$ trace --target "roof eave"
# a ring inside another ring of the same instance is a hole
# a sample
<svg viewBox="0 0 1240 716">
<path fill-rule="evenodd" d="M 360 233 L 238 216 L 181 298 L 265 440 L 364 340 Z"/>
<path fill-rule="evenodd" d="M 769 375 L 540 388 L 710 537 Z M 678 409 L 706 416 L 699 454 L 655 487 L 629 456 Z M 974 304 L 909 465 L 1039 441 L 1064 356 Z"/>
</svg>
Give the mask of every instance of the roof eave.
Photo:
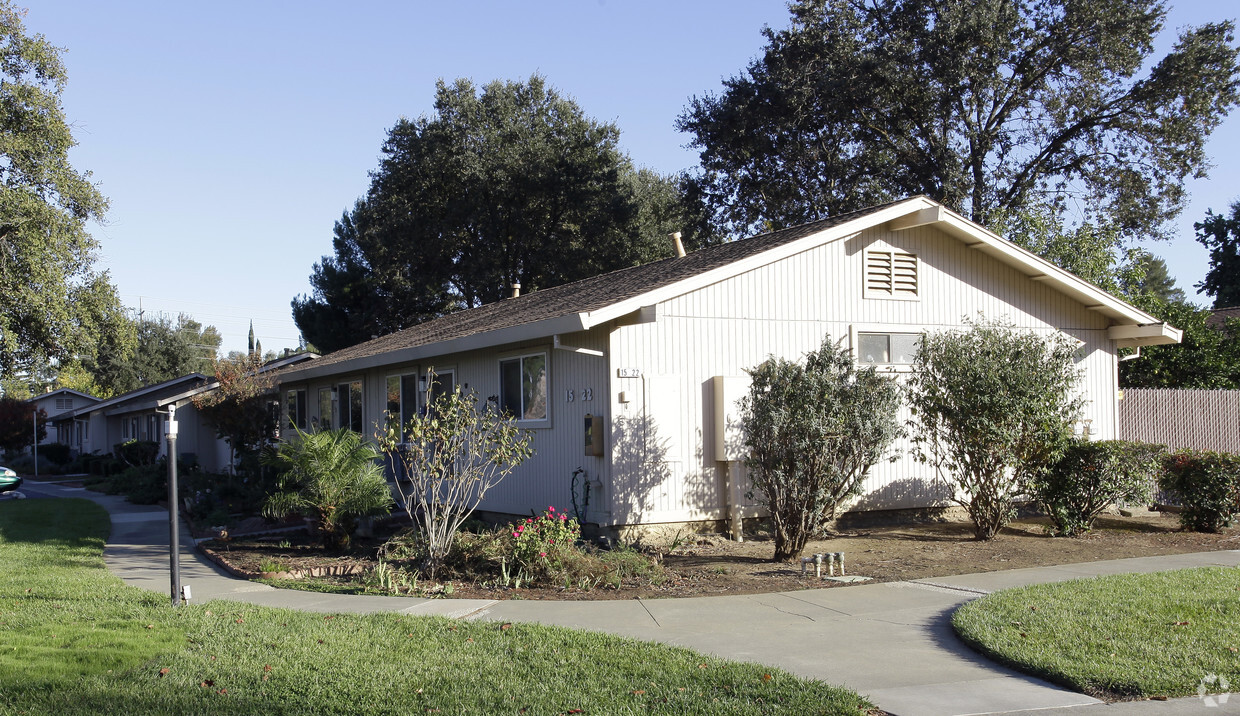
<svg viewBox="0 0 1240 716">
<path fill-rule="evenodd" d="M 943 207 L 940 220 L 932 223 L 935 227 L 961 240 L 972 249 L 978 250 L 1016 269 L 1033 280 L 1043 282 L 1083 304 L 1087 308 L 1106 316 L 1120 325 L 1141 326 L 1160 323 L 1159 319 L 1113 296 L 1105 291 L 1002 237 Z"/>
<path fill-rule="evenodd" d="M 328 376 L 348 374 L 386 366 L 412 362 L 444 355 L 539 339 L 548 339 L 557 334 L 586 330 L 586 314 L 575 313 L 514 326 L 357 358 L 349 360 L 323 364 L 324 358 L 304 368 L 283 371 L 276 379 L 282 384 L 307 381 Z"/>
<path fill-rule="evenodd" d="M 1118 347 L 1134 347 L 1177 344 L 1182 341 L 1183 331 L 1167 324 L 1162 322 L 1141 325 L 1116 325 L 1108 329 L 1108 338 L 1115 341 Z"/>
</svg>

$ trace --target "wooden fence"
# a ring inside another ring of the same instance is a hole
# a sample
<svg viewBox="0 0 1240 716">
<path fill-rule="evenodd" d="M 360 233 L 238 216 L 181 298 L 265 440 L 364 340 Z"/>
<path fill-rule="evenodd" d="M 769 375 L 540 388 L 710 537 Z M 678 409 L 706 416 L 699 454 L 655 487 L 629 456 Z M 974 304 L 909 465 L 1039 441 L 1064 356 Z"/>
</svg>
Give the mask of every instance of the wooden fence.
<svg viewBox="0 0 1240 716">
<path fill-rule="evenodd" d="M 1118 426 L 1120 439 L 1164 444 L 1171 450 L 1187 448 L 1240 454 L 1240 390 L 1126 389 L 1119 403 Z"/>
</svg>

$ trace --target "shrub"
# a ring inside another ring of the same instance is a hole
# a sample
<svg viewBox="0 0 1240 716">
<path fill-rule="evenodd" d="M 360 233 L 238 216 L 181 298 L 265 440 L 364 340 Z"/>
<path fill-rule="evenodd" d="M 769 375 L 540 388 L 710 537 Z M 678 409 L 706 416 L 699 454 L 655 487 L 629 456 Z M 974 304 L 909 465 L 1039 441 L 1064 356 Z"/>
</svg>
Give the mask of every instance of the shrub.
<svg viewBox="0 0 1240 716">
<path fill-rule="evenodd" d="M 1240 511 L 1240 456 L 1231 454 L 1185 450 L 1167 456 L 1163 462 L 1163 474 L 1159 484 L 1163 489 L 1175 494 L 1181 506 L 1181 523 L 1185 529 L 1202 532 L 1217 532 L 1224 527 L 1230 526 L 1231 522 Z"/>
<path fill-rule="evenodd" d="M 1090 530 L 1096 517 L 1109 507 L 1121 501 L 1144 502 L 1150 500 L 1153 486 L 1159 474 L 1164 447 L 1160 445 L 1120 441 L 1090 441 L 1077 439 L 1072 442 L 1063 455 L 1051 468 L 1033 479 L 1031 485 L 1033 496 L 1042 503 L 1053 523 L 1055 534 L 1066 536 L 1076 535 Z"/>
<path fill-rule="evenodd" d="M 283 443 L 265 457 L 268 463 L 284 471 L 278 482 L 279 491 L 268 497 L 263 512 L 266 517 L 281 518 L 293 513 L 310 513 L 316 517 L 324 545 L 329 548 L 343 548 L 349 544 L 358 519 L 369 516 L 389 514 L 394 501 L 378 460 L 380 454 L 370 445 L 363 443 L 360 435 L 348 429 L 307 433 L 297 430 L 293 440 Z"/>
<path fill-rule="evenodd" d="M 56 464 L 62 466 L 70 462 L 71 458 L 71 446 L 61 443 L 51 443 L 44 445 L 39 445 L 38 450 L 40 458 L 45 458 Z"/>
<path fill-rule="evenodd" d="M 565 512 L 556 513 L 552 505 L 541 515 L 532 517 L 509 527 L 513 540 L 512 559 L 532 575 L 549 575 L 557 572 L 570 551 L 574 551 L 576 542 L 580 536 L 580 527 L 576 519 L 569 518 Z"/>
<path fill-rule="evenodd" d="M 473 393 L 462 393 L 459 387 L 451 392 L 436 396 L 426 414 L 413 416 L 404 426 L 391 417 L 376 436 L 381 449 L 393 460 L 399 460 L 406 478 L 396 480 L 403 506 L 412 522 L 423 531 L 427 572 L 432 577 L 451 551 L 457 531 L 470 516 L 487 492 L 532 454 L 532 431 L 519 429 L 514 420 L 500 411 L 494 401 L 487 400 L 481 406 Z M 433 385 L 435 379 L 432 371 L 429 378 Z"/>
<path fill-rule="evenodd" d="M 775 533 L 774 561 L 788 561 L 801 556 L 809 539 L 821 533 L 834 519 L 841 502 L 859 493 L 864 477 L 902 431 L 898 419 L 899 389 L 893 380 L 878 375 L 873 368 L 857 369 L 849 350 L 833 346 L 828 335 L 817 352 L 808 353 L 804 365 L 773 357 L 749 372 L 752 380 L 749 394 L 741 402 L 742 426 L 753 485 L 769 509 Z"/>
<path fill-rule="evenodd" d="M 108 494 L 124 495 L 132 504 L 152 505 L 167 498 L 168 491 L 167 482 L 167 467 L 162 464 L 158 465 L 144 465 L 131 467 L 113 475 L 104 483 L 104 491 Z"/>
<path fill-rule="evenodd" d="M 1075 342 L 1059 333 L 1043 337 L 1030 331 L 1018 331 L 1006 323 L 982 321 L 969 322 L 970 329 L 927 334 L 922 337 L 907 385 L 914 421 L 918 428 L 914 441 L 919 459 L 931 464 L 952 491 L 951 500 L 965 508 L 974 524 L 977 539 L 990 539 L 1015 517 L 1017 503 L 1027 497 L 1030 481 L 1056 462 L 1069 441 L 1084 401 L 1075 390 L 1079 373 L 1074 364 Z"/>
<path fill-rule="evenodd" d="M 116 444 L 112 450 L 117 459 L 129 466 L 151 465 L 156 461 L 160 448 L 159 443 L 152 441 L 131 440 L 127 442 Z"/>
</svg>

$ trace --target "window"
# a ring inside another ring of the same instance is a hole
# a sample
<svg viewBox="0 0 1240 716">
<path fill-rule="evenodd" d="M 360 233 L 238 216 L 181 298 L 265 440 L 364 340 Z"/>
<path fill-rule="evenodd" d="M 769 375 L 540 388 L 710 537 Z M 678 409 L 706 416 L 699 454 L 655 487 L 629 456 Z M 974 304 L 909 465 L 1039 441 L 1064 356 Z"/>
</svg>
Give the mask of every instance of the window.
<svg viewBox="0 0 1240 716">
<path fill-rule="evenodd" d="M 333 422 L 332 417 L 333 413 L 332 406 L 332 388 L 320 388 L 318 391 L 318 429 L 323 430 L 331 430 Z"/>
<path fill-rule="evenodd" d="M 919 296 L 918 273 L 919 268 L 917 255 L 891 250 L 866 250 L 865 255 L 865 296 L 869 298 L 892 298 L 915 299 Z"/>
<path fill-rule="evenodd" d="M 406 374 L 400 375 L 388 376 L 386 384 L 386 407 L 389 424 L 394 423 L 399 426 L 403 426 L 416 415 L 417 406 L 418 379 L 416 374 Z"/>
<path fill-rule="evenodd" d="M 57 398 L 55 401 L 56 410 L 69 410 L 73 408 L 73 398 Z"/>
<path fill-rule="evenodd" d="M 361 433 L 363 429 L 363 422 L 362 381 L 353 381 L 346 383 L 339 384 L 336 389 L 336 416 L 338 420 L 338 428 L 346 428 Z"/>
<path fill-rule="evenodd" d="M 287 390 L 286 395 L 285 407 L 286 425 L 290 428 L 294 427 L 302 430 L 306 430 L 307 412 L 307 392 L 303 390 Z"/>
<path fill-rule="evenodd" d="M 435 371 L 427 386 L 424 408 L 428 414 L 433 414 L 435 402 L 441 397 L 453 393 L 456 389 L 455 374 L 454 370 L 446 369 Z"/>
<path fill-rule="evenodd" d="M 857 362 L 863 365 L 911 365 L 920 340 L 920 333 L 858 333 L 856 349 Z"/>
<path fill-rule="evenodd" d="M 520 420 L 546 420 L 548 416 L 548 402 L 547 357 L 545 353 L 541 353 L 500 360 L 500 408 Z"/>
</svg>

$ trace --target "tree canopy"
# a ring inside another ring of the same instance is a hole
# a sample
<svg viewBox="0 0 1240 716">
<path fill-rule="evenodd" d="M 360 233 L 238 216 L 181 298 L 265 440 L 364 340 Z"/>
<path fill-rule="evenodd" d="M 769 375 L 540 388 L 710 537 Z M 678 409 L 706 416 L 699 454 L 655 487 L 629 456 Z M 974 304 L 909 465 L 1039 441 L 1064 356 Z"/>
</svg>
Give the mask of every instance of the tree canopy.
<svg viewBox="0 0 1240 716">
<path fill-rule="evenodd" d="M 27 35 L 22 20 L 24 12 L 5 0 L 0 0 L 0 286 L 0 374 L 32 370 L 32 366 L 95 354 L 97 337 L 115 329 L 123 313 L 107 274 L 93 270 L 98 244 L 87 231 L 87 223 L 103 219 L 107 200 L 90 181 L 90 173 L 76 171 L 69 163 L 68 151 L 76 144 L 59 99 L 68 77 L 59 50 L 40 35 Z"/>
<path fill-rule="evenodd" d="M 379 168 L 372 172 L 370 189 L 334 226 L 333 255 L 322 258 L 310 278 L 314 294 L 293 300 L 293 316 L 306 340 L 328 352 L 456 310 L 504 299 L 514 282 L 526 293 L 673 254 L 665 235 L 681 230 L 689 247 L 708 239 L 699 228 L 705 223 L 684 211 L 678 182 L 634 167 L 618 147 L 619 129 L 588 118 L 577 104 L 559 94 L 537 75 L 525 82 L 492 82 L 479 90 L 470 81 L 438 82 L 433 115 L 399 120 L 387 135 Z"/>
<path fill-rule="evenodd" d="M 1148 294 L 1137 301 L 1143 309 L 1183 331 L 1182 343 L 1142 347 L 1140 358 L 1119 363 L 1119 383 L 1121 387 L 1148 388 L 1220 389 L 1240 389 L 1240 319 L 1232 318 L 1213 325 L 1209 322 L 1212 312 L 1184 301 L 1162 301 Z"/>
<path fill-rule="evenodd" d="M 181 313 L 174 322 L 170 317 L 163 315 L 150 319 L 141 318 L 132 325 L 136 335 L 136 349 L 130 352 L 103 353 L 85 366 L 97 384 L 112 394 L 119 394 L 187 375 L 191 373 L 211 373 L 222 337 L 214 326 L 204 326 L 189 316 Z"/>
<path fill-rule="evenodd" d="M 1237 101 L 1238 65 L 1231 21 L 1184 29 L 1170 54 L 1153 57 L 1153 40 L 1162 29 L 1166 9 L 1158 0 L 1055 0 L 950 2 L 943 0 L 804 0 L 791 4 L 792 25 L 784 30 L 764 29 L 766 48 L 744 73 L 726 80 L 721 94 L 695 98 L 677 122 L 701 154 L 696 187 L 718 221 L 738 233 L 794 225 L 897 198 L 924 193 L 986 226 L 998 214 L 1040 205 L 1111 225 L 1130 236 L 1159 236 L 1184 204 L 1183 180 L 1203 175 L 1208 166 L 1204 150 L 1207 138 Z"/>
<path fill-rule="evenodd" d="M 1230 214 L 1215 214 L 1210 210 L 1203 221 L 1194 224 L 1197 234 L 1197 241 L 1210 250 L 1210 267 L 1205 278 L 1197 287 L 1214 297 L 1214 308 L 1220 308 L 1240 306 L 1240 202 L 1234 202 L 1230 208 Z"/>
</svg>

